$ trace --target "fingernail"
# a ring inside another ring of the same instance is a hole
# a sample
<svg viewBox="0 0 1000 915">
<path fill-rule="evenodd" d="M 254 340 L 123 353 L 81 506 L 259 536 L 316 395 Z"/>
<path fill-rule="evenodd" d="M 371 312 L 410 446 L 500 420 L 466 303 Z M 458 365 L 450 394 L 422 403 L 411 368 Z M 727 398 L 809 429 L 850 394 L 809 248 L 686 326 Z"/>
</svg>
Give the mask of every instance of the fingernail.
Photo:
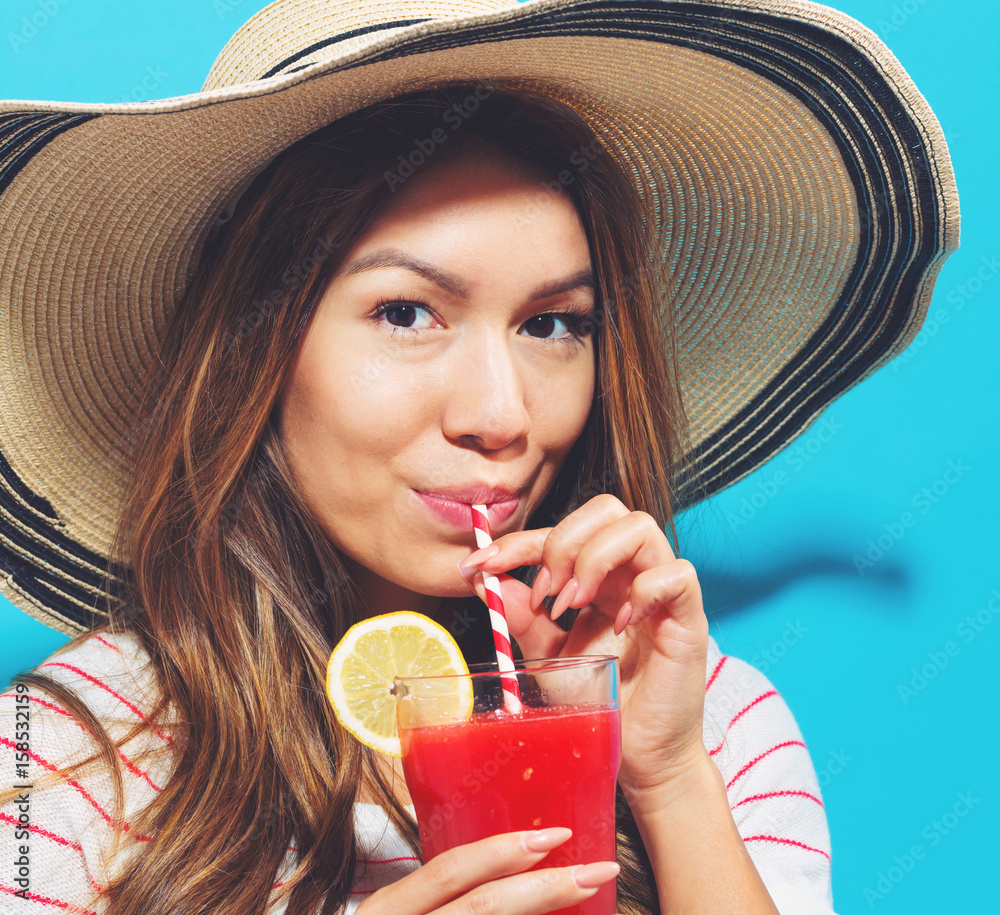
<svg viewBox="0 0 1000 915">
<path fill-rule="evenodd" d="M 570 579 L 560 592 L 553 606 L 551 615 L 551 619 L 557 620 L 568 607 L 573 600 L 578 590 L 579 584 L 575 577 Z"/>
<path fill-rule="evenodd" d="M 616 636 L 621 634 L 627 626 L 632 617 L 633 610 L 630 602 L 626 602 L 618 613 L 614 626 L 614 632 Z"/>
<path fill-rule="evenodd" d="M 491 544 L 484 548 L 477 550 L 461 561 L 460 565 L 467 567 L 475 566 L 495 557 L 500 551 L 500 547 L 495 544 Z"/>
<path fill-rule="evenodd" d="M 473 581 L 478 571 L 474 568 L 468 568 L 464 567 L 460 559 L 457 564 L 457 568 L 464 581 L 471 587 L 473 586 Z"/>
<path fill-rule="evenodd" d="M 620 870 L 619 864 L 612 862 L 604 861 L 578 866 L 573 870 L 573 878 L 579 888 L 584 889 L 590 889 L 598 887 L 616 877 Z"/>
<path fill-rule="evenodd" d="M 565 842 L 572 834 L 572 830 L 564 827 L 551 827 L 526 833 L 522 839 L 523 847 L 529 852 L 539 852 L 548 851 Z"/>
<path fill-rule="evenodd" d="M 551 574 L 545 565 L 542 565 L 533 585 L 529 605 L 532 610 L 536 610 L 547 595 L 551 582 Z"/>
</svg>

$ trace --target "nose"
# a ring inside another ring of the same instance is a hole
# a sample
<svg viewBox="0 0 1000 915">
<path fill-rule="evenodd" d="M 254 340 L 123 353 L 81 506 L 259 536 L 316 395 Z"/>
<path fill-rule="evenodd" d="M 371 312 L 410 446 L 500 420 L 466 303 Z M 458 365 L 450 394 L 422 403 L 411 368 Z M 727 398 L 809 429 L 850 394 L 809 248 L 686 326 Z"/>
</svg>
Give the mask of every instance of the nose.
<svg viewBox="0 0 1000 915">
<path fill-rule="evenodd" d="M 525 399 L 526 386 L 523 369 L 509 346 L 495 336 L 487 343 L 481 339 L 478 346 L 472 341 L 454 354 L 442 423 L 444 435 L 456 443 L 488 451 L 499 450 L 527 436 L 530 429 L 530 418 Z"/>
</svg>

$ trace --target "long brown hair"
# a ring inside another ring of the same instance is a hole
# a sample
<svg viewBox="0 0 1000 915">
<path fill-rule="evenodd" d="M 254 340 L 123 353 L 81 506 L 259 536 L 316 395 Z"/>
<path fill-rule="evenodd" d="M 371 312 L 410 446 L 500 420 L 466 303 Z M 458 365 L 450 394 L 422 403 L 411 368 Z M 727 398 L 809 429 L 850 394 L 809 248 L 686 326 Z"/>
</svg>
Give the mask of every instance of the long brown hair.
<svg viewBox="0 0 1000 915">
<path fill-rule="evenodd" d="M 354 882 L 357 850 L 352 809 L 362 783 L 372 792 L 413 847 L 419 847 L 415 824 L 379 772 L 373 753 L 340 728 L 324 697 L 325 665 L 333 645 L 367 611 L 341 556 L 314 520 L 294 484 L 277 433 L 276 404 L 315 304 L 345 256 L 400 181 L 443 158 L 422 138 L 440 137 L 445 156 L 467 136 L 485 139 L 550 176 L 539 192 L 560 184 L 577 205 L 588 239 L 600 293 L 595 332 L 597 391 L 590 415 L 554 486 L 529 523 L 550 525 L 599 492 L 610 492 L 672 530 L 671 481 L 680 454 L 681 418 L 659 255 L 652 242 L 652 218 L 623 167 L 573 109 L 533 89 L 493 82 L 419 89 L 338 120 L 285 150 L 258 175 L 206 249 L 171 322 L 137 422 L 131 477 L 113 551 L 126 577 L 109 627 L 135 632 L 152 660 L 162 698 L 141 729 L 170 724 L 177 749 L 173 776 L 131 827 L 150 838 L 106 889 L 108 915 L 145 915 L 147 911 L 240 914 L 264 911 L 289 843 L 298 849 L 298 867 L 282 888 L 289 915 L 336 912 L 345 902 Z M 655 885 L 634 821 L 620 797 L 618 820 L 620 909 L 630 913 L 658 912 Z M 59 685 L 34 673 L 29 682 L 55 693 L 102 734 L 99 724 Z M 109 739 L 99 759 L 116 773 L 121 801 L 120 763 Z"/>
</svg>

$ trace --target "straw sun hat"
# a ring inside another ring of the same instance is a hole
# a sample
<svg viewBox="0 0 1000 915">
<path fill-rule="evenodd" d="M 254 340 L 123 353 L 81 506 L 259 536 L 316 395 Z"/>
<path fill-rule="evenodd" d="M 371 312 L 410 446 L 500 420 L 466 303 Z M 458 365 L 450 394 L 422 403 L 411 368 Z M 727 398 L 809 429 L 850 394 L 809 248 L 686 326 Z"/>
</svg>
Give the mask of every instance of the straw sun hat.
<svg viewBox="0 0 1000 915">
<path fill-rule="evenodd" d="M 693 466 L 686 491 L 709 495 L 749 473 L 802 432 L 833 399 L 883 365 L 913 339 L 926 312 L 937 272 L 958 241 L 958 197 L 939 122 L 896 59 L 874 34 L 841 12 L 797 0 L 301 0 L 278 0 L 250 19 L 223 48 L 200 93 L 144 103 L 0 102 L 0 591 L 18 607 L 57 630 L 73 634 L 103 616 L 102 576 L 117 511 L 139 386 L 214 224 L 230 208 L 252 174 L 292 143 L 334 119 L 411 88 L 414 80 L 517 80 L 559 98 L 579 111 L 653 204 L 663 254 L 674 276 L 673 300 L 684 402 L 692 420 Z"/>
</svg>

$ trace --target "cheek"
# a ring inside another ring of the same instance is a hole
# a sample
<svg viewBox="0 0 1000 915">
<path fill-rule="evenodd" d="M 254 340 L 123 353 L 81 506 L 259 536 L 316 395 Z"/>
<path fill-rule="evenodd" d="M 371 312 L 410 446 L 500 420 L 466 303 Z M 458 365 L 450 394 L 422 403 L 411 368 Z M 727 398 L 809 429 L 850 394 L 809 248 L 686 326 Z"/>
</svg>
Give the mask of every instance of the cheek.
<svg viewBox="0 0 1000 915">
<path fill-rule="evenodd" d="M 334 384 L 327 395 L 337 399 L 337 413 L 342 424 L 347 427 L 357 436 L 388 453 L 392 445 L 408 439 L 411 431 L 427 421 L 434 412 L 433 406 L 437 399 L 435 386 L 423 373 L 413 367 L 386 359 L 383 363 L 369 362 L 364 364 L 348 377 Z"/>
<path fill-rule="evenodd" d="M 411 372 L 405 372 L 385 355 L 377 352 L 367 355 L 359 354 L 357 348 L 343 347 L 317 358 L 315 353 L 305 351 L 291 378 L 282 403 L 282 434 L 290 453 L 315 455 L 318 450 L 328 456 L 336 454 L 343 458 L 360 457 L 365 454 L 386 455 L 392 443 L 405 437 L 407 428 L 419 418 L 421 405 L 420 386 Z"/>
<path fill-rule="evenodd" d="M 572 445 L 583 431 L 592 406 L 595 384 L 593 361 L 587 365 L 581 364 L 578 369 L 568 373 L 553 373 L 532 386 L 534 393 L 532 399 L 533 426 L 550 447 L 566 450 Z"/>
</svg>

